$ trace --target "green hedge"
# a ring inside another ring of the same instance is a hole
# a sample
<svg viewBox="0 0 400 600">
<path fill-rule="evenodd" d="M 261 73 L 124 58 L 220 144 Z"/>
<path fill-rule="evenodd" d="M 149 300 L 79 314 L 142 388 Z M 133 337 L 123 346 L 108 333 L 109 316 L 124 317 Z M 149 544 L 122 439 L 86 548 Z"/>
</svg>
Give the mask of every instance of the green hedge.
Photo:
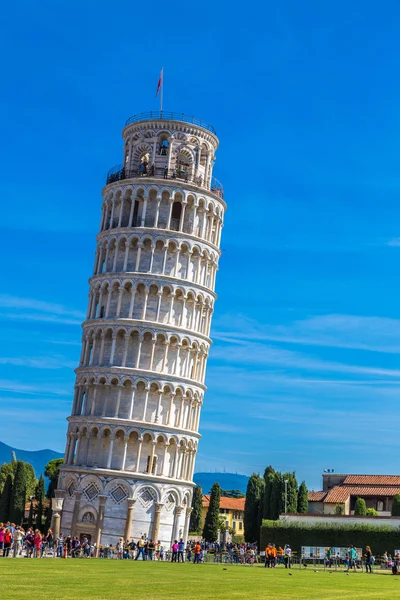
<svg viewBox="0 0 400 600">
<path fill-rule="evenodd" d="M 293 551 L 300 553 L 302 546 L 320 546 L 346 547 L 352 544 L 357 547 L 365 548 L 366 544 L 371 547 L 374 554 L 381 555 L 386 551 L 390 553 L 400 548 L 400 526 L 394 529 L 388 526 L 374 526 L 362 523 L 358 524 L 338 524 L 318 523 L 314 525 L 297 522 L 274 521 L 264 520 L 261 529 L 261 551 L 270 543 L 283 547 L 286 543 L 290 545 Z"/>
</svg>

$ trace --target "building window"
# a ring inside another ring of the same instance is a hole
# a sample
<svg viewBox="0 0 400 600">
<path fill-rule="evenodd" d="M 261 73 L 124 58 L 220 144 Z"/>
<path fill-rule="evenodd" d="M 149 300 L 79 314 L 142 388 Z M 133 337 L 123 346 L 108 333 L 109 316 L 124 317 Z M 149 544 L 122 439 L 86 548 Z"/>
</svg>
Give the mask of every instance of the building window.
<svg viewBox="0 0 400 600">
<path fill-rule="evenodd" d="M 151 467 L 150 465 L 151 457 L 152 456 L 148 455 L 147 460 L 146 469 L 145 473 L 150 473 L 154 475 L 156 472 L 156 470 L 157 456 L 154 456 Z"/>
<path fill-rule="evenodd" d="M 239 525 L 239 530 L 242 530 L 243 528 L 243 524 L 240 520 Z"/>
</svg>

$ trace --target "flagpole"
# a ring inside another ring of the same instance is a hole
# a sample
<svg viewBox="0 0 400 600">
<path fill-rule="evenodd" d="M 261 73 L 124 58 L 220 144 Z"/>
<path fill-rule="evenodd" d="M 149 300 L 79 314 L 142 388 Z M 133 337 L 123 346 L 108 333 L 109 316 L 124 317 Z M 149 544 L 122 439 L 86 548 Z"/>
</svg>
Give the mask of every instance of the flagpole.
<svg viewBox="0 0 400 600">
<path fill-rule="evenodd" d="M 162 114 L 163 96 L 164 78 L 164 67 L 162 67 L 161 74 L 161 80 L 160 99 L 160 111 Z"/>
</svg>

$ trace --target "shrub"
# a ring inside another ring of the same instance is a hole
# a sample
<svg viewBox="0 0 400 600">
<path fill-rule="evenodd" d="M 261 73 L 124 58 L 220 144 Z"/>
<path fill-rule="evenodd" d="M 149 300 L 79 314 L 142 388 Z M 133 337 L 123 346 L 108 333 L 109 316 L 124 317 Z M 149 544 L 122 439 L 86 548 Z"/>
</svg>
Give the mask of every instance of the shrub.
<svg viewBox="0 0 400 600">
<path fill-rule="evenodd" d="M 363 523 L 350 524 L 346 523 L 335 524 L 325 523 L 318 523 L 314 525 L 306 523 L 264 520 L 261 529 L 261 549 L 271 542 L 281 546 L 288 543 L 296 553 L 301 551 L 301 546 L 346 547 L 352 544 L 357 547 L 364 547 L 369 544 L 376 554 L 382 554 L 389 548 L 400 548 L 400 527 L 393 528 L 389 526 L 376 526 Z"/>
<path fill-rule="evenodd" d="M 367 512 L 366 503 L 364 499 L 360 498 L 359 497 L 356 501 L 355 505 L 354 514 L 356 516 L 366 516 Z"/>
</svg>

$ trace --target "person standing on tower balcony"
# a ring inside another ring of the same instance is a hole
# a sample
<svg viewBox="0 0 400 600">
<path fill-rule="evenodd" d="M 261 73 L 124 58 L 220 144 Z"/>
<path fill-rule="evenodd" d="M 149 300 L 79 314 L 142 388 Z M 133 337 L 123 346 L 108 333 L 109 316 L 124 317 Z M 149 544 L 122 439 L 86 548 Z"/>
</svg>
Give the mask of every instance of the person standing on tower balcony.
<svg viewBox="0 0 400 600">
<path fill-rule="evenodd" d="M 164 178 L 164 179 L 168 179 L 168 169 L 166 166 L 164 169 L 164 174 L 163 172 Z"/>
</svg>

